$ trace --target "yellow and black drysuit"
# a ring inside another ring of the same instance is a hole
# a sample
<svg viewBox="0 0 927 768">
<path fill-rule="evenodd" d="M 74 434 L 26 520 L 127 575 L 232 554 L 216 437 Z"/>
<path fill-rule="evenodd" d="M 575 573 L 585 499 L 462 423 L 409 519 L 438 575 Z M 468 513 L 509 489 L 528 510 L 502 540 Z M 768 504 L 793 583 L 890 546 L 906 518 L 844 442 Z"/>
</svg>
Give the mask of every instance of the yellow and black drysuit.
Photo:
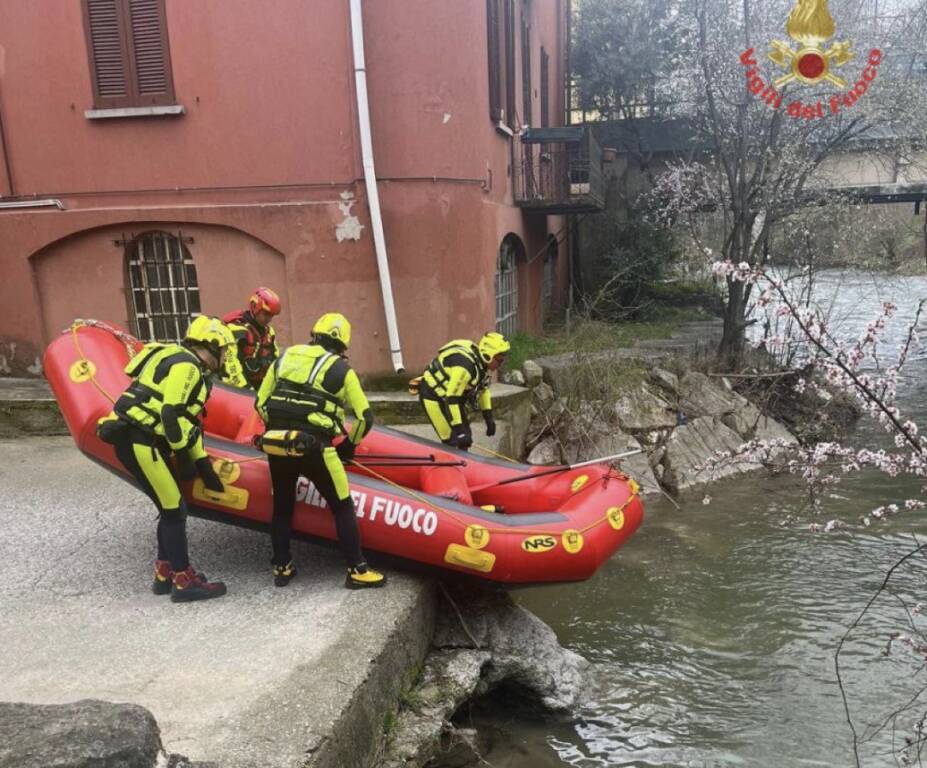
<svg viewBox="0 0 927 768">
<path fill-rule="evenodd" d="M 279 351 L 275 338 L 275 331 L 271 325 L 262 326 L 255 318 L 251 310 L 242 310 L 224 315 L 223 321 L 232 333 L 236 342 L 236 348 L 226 355 L 223 371 L 223 381 L 240 388 L 250 387 L 255 390 L 259 389 L 267 371 L 279 356 Z"/>
<path fill-rule="evenodd" d="M 304 456 L 268 456 L 273 492 L 272 542 L 274 566 L 285 567 L 291 562 L 290 542 L 297 481 L 300 475 L 307 477 L 325 500 L 334 515 L 338 539 L 350 569 L 364 563 L 355 511 L 343 462 L 352 459 L 356 447 L 373 425 L 373 415 L 357 376 L 343 357 L 318 344 L 291 346 L 268 371 L 258 393 L 256 406 L 268 430 L 299 430 L 308 436 L 306 451 Z M 335 448 L 332 444 L 333 438 L 345 433 L 344 420 L 344 404 L 350 406 L 356 417 L 348 437 Z"/>
<path fill-rule="evenodd" d="M 481 410 L 486 424 L 486 435 L 491 436 L 495 433 L 496 427 L 492 412 L 489 372 L 480 355 L 478 346 L 468 339 L 448 341 L 438 352 L 436 357 L 425 371 L 418 385 L 419 398 L 429 420 L 443 443 L 465 450 L 472 446 L 472 436 L 467 411 L 468 405 L 472 404 Z"/>
<path fill-rule="evenodd" d="M 197 355 L 182 345 L 150 343 L 126 365 L 125 372 L 134 380 L 116 402 L 111 416 L 100 422 L 101 438 L 113 444 L 118 458 L 156 505 L 160 514 L 157 531 L 158 560 L 169 561 L 172 570 L 178 572 L 190 568 L 185 525 L 186 509 L 169 459 L 172 452 L 178 456 L 178 464 L 200 474 L 207 488 L 222 492 L 223 486 L 212 466 L 203 445 L 199 416 L 209 395 L 210 386 L 208 372 Z"/>
</svg>

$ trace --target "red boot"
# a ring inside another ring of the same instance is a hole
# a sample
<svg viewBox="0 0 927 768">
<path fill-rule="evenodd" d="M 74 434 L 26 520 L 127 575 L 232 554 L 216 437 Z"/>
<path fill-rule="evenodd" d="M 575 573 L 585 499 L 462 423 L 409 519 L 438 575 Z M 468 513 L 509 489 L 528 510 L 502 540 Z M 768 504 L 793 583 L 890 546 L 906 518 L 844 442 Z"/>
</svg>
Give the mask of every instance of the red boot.
<svg viewBox="0 0 927 768">
<path fill-rule="evenodd" d="M 152 585 L 152 592 L 156 595 L 163 595 L 170 594 L 172 590 L 172 584 L 174 573 L 170 566 L 169 560 L 155 560 L 154 578 Z"/>
<path fill-rule="evenodd" d="M 209 582 L 204 575 L 196 572 L 191 565 L 186 570 L 174 572 L 171 596 L 172 602 L 187 602 L 210 599 L 220 597 L 226 594 L 226 585 L 221 582 Z"/>
</svg>

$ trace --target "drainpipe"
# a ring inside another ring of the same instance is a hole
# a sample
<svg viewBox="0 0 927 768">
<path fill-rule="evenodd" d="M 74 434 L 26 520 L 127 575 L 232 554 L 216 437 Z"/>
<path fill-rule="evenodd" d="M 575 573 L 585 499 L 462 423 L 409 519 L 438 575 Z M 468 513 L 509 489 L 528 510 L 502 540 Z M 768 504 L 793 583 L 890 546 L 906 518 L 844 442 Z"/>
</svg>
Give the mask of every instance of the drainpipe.
<svg viewBox="0 0 927 768">
<path fill-rule="evenodd" d="M 350 7 L 356 92 L 363 167 L 382 294 L 385 312 L 392 364 L 397 374 L 404 371 L 383 227 L 374 163 L 365 68 L 361 0 L 350 0 Z"/>
<path fill-rule="evenodd" d="M 16 192 L 14 186 L 11 166 L 8 149 L 8 144 L 4 127 L 3 120 L 2 97 L 0 97 L 0 149 L 2 149 L 2 157 L 6 175 L 7 185 L 9 189 L 9 196 L 15 196 Z"/>
</svg>

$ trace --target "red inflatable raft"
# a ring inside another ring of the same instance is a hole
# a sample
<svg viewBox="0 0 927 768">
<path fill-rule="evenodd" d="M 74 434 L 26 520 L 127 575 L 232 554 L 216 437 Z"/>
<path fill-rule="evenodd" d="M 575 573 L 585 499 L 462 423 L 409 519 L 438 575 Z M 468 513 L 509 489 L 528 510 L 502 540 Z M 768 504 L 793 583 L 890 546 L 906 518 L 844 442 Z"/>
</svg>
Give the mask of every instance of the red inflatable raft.
<svg viewBox="0 0 927 768">
<path fill-rule="evenodd" d="M 643 512 L 636 483 L 603 463 L 551 473 L 551 468 L 519 464 L 457 451 L 386 427 L 375 427 L 358 449 L 356 461 L 369 467 L 348 467 L 364 548 L 505 584 L 579 581 L 589 578 L 638 528 Z M 77 446 L 85 454 L 131 481 L 111 449 L 95 435 L 96 420 L 110 412 L 112 401 L 129 384 L 122 368 L 142 344 L 127 334 L 97 321 L 78 321 L 46 350 L 44 363 L 46 375 Z M 208 401 L 204 429 L 206 447 L 227 487 L 224 495 L 211 494 L 199 480 L 181 485 L 191 514 L 248 525 L 269 525 L 272 510 L 271 487 L 266 456 L 252 447 L 252 438 L 264 429 L 255 412 L 253 394 L 216 384 Z M 334 522 L 311 483 L 300 481 L 293 530 L 305 536 L 335 540 Z M 486 505 L 504 509 L 504 514 L 481 510 Z M 526 480 L 502 484 L 518 477 Z"/>
</svg>

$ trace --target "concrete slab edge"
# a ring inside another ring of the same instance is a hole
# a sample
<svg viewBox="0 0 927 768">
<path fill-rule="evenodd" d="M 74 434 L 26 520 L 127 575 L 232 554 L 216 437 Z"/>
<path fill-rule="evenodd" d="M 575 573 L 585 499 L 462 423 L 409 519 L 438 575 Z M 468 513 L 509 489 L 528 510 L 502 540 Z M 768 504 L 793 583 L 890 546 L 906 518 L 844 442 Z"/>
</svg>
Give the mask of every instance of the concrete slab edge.
<svg viewBox="0 0 927 768">
<path fill-rule="evenodd" d="M 60 411 L 55 401 L 38 400 L 34 401 L 14 400 L 0 401 L 0 438 L 10 438 L 39 435 L 68 435 L 68 430 Z"/>
<path fill-rule="evenodd" d="M 382 752 L 390 727 L 394 723 L 402 693 L 410 689 L 418 677 L 431 646 L 435 626 L 436 596 L 434 584 L 422 581 L 416 597 L 385 636 L 372 638 L 371 627 L 357 627 L 355 631 L 349 631 L 332 649 L 331 669 L 343 673 L 346 659 L 355 659 L 359 667 L 363 659 L 368 659 L 363 679 L 344 700 L 343 707 L 334 719 L 330 731 L 320 739 L 317 745 L 301 764 L 299 768 L 367 768 L 376 764 L 376 759 Z M 379 641 L 371 650 L 371 639 Z"/>
</svg>

